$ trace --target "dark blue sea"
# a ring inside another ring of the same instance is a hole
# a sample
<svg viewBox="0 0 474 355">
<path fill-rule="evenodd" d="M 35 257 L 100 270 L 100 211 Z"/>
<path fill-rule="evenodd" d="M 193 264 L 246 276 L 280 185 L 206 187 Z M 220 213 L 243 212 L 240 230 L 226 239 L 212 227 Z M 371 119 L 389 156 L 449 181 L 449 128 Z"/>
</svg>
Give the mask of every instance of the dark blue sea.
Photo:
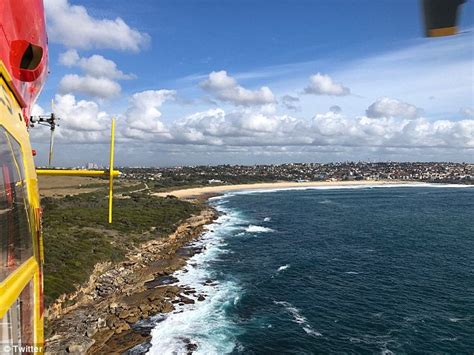
<svg viewBox="0 0 474 355">
<path fill-rule="evenodd" d="M 195 304 L 181 306 L 158 322 L 152 332 L 151 354 L 186 353 L 191 349 L 198 354 L 313 354 L 346 353 L 379 354 L 427 353 L 474 354 L 474 187 L 433 186 L 323 188 L 235 193 L 212 199 L 211 203 L 222 215 L 194 246 L 205 247 L 204 252 L 192 256 L 185 269 L 175 273 L 180 285 L 194 288 Z M 197 301 L 198 294 L 205 296 L 205 301 Z"/>
</svg>

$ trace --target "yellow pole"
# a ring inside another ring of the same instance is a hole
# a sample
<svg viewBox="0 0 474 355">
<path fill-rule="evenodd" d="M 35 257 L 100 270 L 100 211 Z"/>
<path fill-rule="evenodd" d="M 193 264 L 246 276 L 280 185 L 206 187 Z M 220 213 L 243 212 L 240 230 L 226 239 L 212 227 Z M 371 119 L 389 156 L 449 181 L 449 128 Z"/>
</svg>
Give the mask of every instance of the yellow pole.
<svg viewBox="0 0 474 355">
<path fill-rule="evenodd" d="M 116 119 L 112 118 L 111 129 L 111 137 L 110 154 L 110 158 L 109 169 L 110 173 L 109 180 L 109 212 L 108 221 L 110 225 L 112 222 L 112 212 L 113 190 L 113 179 L 114 173 L 113 175 L 114 159 L 114 146 L 115 124 L 115 120 Z"/>
<path fill-rule="evenodd" d="M 36 171 L 37 175 L 62 176 L 85 176 L 89 177 L 104 176 L 110 176 L 110 171 L 100 170 L 73 170 L 59 169 L 55 170 L 43 169 L 37 169 Z M 111 173 L 115 177 L 119 176 L 120 172 L 121 171 L 115 170 Z"/>
</svg>

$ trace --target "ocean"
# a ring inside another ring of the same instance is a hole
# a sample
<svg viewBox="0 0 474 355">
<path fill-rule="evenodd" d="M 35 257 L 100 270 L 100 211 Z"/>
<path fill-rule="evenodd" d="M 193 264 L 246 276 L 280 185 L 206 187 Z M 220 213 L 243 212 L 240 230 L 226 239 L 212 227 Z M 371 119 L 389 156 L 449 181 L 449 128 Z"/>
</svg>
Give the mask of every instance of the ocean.
<svg viewBox="0 0 474 355">
<path fill-rule="evenodd" d="M 205 300 L 177 307 L 175 312 L 155 318 L 156 324 L 152 332 L 150 354 L 194 353 L 199 354 L 298 354 L 359 353 L 389 354 L 394 353 L 435 353 L 472 354 L 474 350 L 474 187 L 418 186 L 319 188 L 233 193 L 212 199 L 210 203 L 222 214 L 194 246 L 203 247 L 203 251 L 189 259 L 186 267 L 175 274 L 178 284 L 196 289 L 195 297 L 203 295 Z"/>
</svg>

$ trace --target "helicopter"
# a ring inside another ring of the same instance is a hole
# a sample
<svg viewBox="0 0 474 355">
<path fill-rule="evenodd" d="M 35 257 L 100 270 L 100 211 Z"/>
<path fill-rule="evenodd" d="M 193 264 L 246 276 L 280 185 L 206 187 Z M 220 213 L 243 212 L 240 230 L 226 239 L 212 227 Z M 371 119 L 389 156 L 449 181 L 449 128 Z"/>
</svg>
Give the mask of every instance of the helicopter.
<svg viewBox="0 0 474 355">
<path fill-rule="evenodd" d="M 114 142 L 115 120 L 111 120 L 110 164 L 108 170 L 76 170 L 52 169 L 53 161 L 54 136 L 59 120 L 52 106 L 52 114 L 41 116 L 31 116 L 32 107 L 45 83 L 48 71 L 48 45 L 43 0 L 3 0 L 0 10 L 0 25 L 4 35 L 0 36 L 0 219 L 0 352 L 8 354 L 23 353 L 44 353 L 43 265 L 44 259 L 42 227 L 42 214 L 37 180 L 38 175 L 87 176 L 101 176 L 109 178 L 109 209 L 108 222 L 112 222 L 113 179 L 120 174 L 114 167 Z M 457 21 L 460 9 L 465 0 L 421 0 L 425 36 L 430 37 L 450 36 L 458 33 Z M 47 126 L 50 130 L 49 169 L 36 169 L 34 159 L 36 153 L 31 146 L 29 131 L 39 126 Z"/>
</svg>

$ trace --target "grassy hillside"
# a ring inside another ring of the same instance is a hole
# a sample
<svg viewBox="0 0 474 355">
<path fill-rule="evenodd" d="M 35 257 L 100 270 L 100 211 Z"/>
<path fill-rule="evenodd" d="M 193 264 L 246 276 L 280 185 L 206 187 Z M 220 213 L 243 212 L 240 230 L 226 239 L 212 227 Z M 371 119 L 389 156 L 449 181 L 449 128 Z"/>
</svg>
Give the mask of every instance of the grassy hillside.
<svg viewBox="0 0 474 355">
<path fill-rule="evenodd" d="M 47 306 L 63 293 L 75 291 L 75 286 L 87 280 L 97 262 L 106 261 L 117 261 L 122 259 L 127 251 L 133 245 L 171 233 L 181 221 L 200 211 L 200 206 L 175 199 L 152 197 L 145 192 L 124 193 L 124 198 L 114 199 L 114 222 L 111 226 L 107 222 L 107 199 L 104 191 L 98 191 L 60 198 L 46 197 L 42 199 L 42 205 L 44 209 L 43 220 L 45 260 L 44 270 L 45 296 L 45 302 Z M 138 186 L 128 190 L 138 190 Z"/>
</svg>

